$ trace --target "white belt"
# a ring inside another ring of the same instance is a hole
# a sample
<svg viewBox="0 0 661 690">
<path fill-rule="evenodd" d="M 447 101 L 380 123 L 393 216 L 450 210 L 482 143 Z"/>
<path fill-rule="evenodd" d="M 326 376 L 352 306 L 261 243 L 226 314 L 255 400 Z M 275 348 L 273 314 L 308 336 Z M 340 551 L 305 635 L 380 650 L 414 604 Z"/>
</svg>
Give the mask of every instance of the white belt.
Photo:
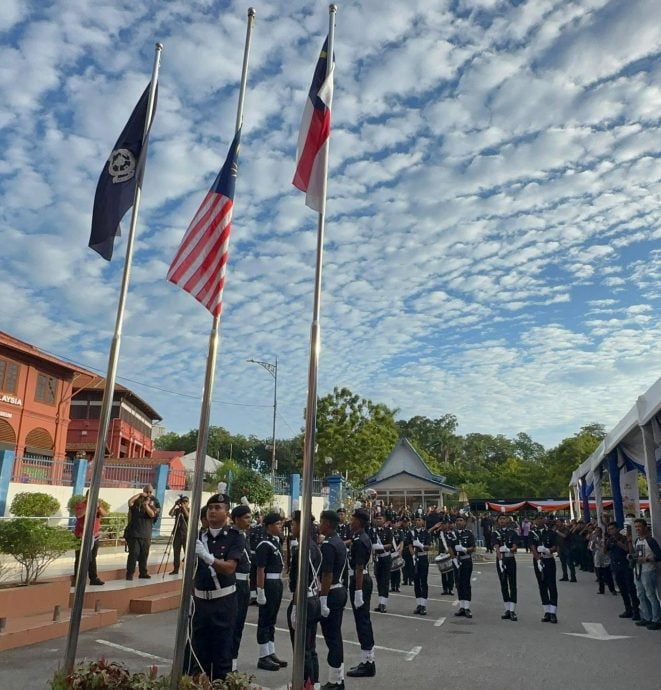
<svg viewBox="0 0 661 690">
<path fill-rule="evenodd" d="M 281 578 L 281 573 L 265 573 L 265 579 L 272 580 L 280 580 Z"/>
<path fill-rule="evenodd" d="M 231 585 L 217 590 L 198 590 L 196 587 L 194 590 L 194 596 L 200 598 L 200 599 L 211 600 L 224 597 L 230 595 L 236 591 L 235 585 Z"/>
<path fill-rule="evenodd" d="M 316 596 L 316 592 L 308 590 L 307 592 L 307 596 L 308 598 L 312 598 L 312 597 Z"/>
<path fill-rule="evenodd" d="M 337 582 L 339 583 L 333 584 L 330 586 L 330 590 L 338 589 L 344 586 L 343 585 L 341 582 Z"/>
<path fill-rule="evenodd" d="M 249 578 L 249 573 L 235 573 L 235 577 L 237 581 L 247 581 Z"/>
<path fill-rule="evenodd" d="M 378 555 L 378 558 L 383 558 L 390 557 L 393 555 L 389 552 L 387 552 Z"/>
</svg>

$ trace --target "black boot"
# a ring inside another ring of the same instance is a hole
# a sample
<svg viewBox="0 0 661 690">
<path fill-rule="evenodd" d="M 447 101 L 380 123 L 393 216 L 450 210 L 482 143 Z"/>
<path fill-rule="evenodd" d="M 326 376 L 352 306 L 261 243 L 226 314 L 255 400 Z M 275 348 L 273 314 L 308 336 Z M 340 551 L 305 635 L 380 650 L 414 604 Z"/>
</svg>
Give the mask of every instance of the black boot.
<svg viewBox="0 0 661 690">
<path fill-rule="evenodd" d="M 362 662 L 354 667 L 350 669 L 347 673 L 347 677 L 373 677 L 376 675 L 375 662 Z"/>
<path fill-rule="evenodd" d="M 278 666 L 282 668 L 286 668 L 288 664 L 288 662 L 282 660 L 277 657 L 275 653 L 269 654 L 269 658 L 275 662 Z"/>
<path fill-rule="evenodd" d="M 257 663 L 258 668 L 265 670 L 272 671 L 276 671 L 280 670 L 280 665 L 275 662 L 270 656 L 263 656 L 265 657 L 260 657 Z"/>
</svg>

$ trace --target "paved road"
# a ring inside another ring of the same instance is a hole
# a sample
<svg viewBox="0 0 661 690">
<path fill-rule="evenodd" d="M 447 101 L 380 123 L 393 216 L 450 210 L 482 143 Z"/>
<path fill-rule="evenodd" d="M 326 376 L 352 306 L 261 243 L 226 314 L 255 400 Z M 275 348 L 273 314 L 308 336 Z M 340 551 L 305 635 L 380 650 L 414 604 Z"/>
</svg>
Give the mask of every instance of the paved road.
<svg viewBox="0 0 661 690">
<path fill-rule="evenodd" d="M 411 587 L 402 588 L 402 595 L 391 595 L 388 614 L 372 614 L 377 648 L 377 679 L 348 679 L 347 688 L 402 688 L 412 683 L 420 690 L 445 686 L 486 690 L 501 690 L 508 687 L 553 689 L 557 688 L 658 690 L 661 686 L 661 633 L 635 627 L 630 621 L 617 618 L 622 609 L 620 596 L 597 595 L 593 574 L 579 573 L 579 583 L 560 583 L 559 625 L 542 624 L 535 579 L 530 561 L 524 555 L 519 562 L 519 622 L 504 621 L 494 564 L 478 564 L 474 570 L 473 620 L 454 618 L 454 600 L 440 595 L 440 576 L 430 571 L 429 615 L 425 618 L 411 615 L 416 603 Z M 165 671 L 172 651 L 176 611 L 148 616 L 125 616 L 116 626 L 80 634 L 79 657 L 96 658 L 101 656 L 126 663 L 134 670 L 142 670 L 154 663 Z M 41 690 L 62 658 L 64 641 L 58 640 L 0 654 L 0 690 Z M 257 683 L 266 688 L 280 688 L 290 680 L 290 669 L 270 673 L 256 669 L 257 649 L 255 638 L 256 609 L 251 606 L 240 661 L 243 670 L 254 675 Z M 344 625 L 346 666 L 358 663 L 360 654 L 350 610 L 346 611 Z M 276 644 L 281 657 L 292 659 L 282 607 Z M 322 663 L 322 682 L 326 682 L 325 647 L 322 639 L 317 641 Z M 616 639 L 595 639 L 605 630 L 608 636 L 623 636 Z M 593 636 L 586 638 L 586 623 Z"/>
</svg>

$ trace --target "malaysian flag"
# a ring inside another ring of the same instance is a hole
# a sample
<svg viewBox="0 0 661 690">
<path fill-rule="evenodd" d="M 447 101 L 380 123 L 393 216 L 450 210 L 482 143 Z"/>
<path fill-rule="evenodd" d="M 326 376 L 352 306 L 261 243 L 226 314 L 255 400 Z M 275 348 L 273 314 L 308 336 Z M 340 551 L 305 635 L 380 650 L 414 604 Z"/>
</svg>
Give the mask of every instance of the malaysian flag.
<svg viewBox="0 0 661 690">
<path fill-rule="evenodd" d="M 239 149 L 240 129 L 235 136 L 223 166 L 189 226 L 167 274 L 167 279 L 188 292 L 216 317 L 220 316 L 222 308 L 222 297 L 227 265 L 236 175 L 238 171 L 237 160 Z"/>
<path fill-rule="evenodd" d="M 331 110 L 333 91 L 333 77 L 334 61 L 327 76 L 327 56 L 328 37 L 324 43 L 317 63 L 303 114 L 297 148 L 297 163 L 293 183 L 299 190 L 306 192 L 306 205 L 321 213 L 323 205 L 323 192 L 327 153 L 326 143 L 330 134 Z"/>
</svg>

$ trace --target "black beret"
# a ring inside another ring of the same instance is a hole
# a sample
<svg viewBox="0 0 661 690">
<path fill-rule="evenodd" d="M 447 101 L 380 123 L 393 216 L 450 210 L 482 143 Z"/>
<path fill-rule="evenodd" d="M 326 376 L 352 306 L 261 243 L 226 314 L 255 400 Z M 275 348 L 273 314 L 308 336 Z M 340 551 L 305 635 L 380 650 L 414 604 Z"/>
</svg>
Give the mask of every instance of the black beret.
<svg viewBox="0 0 661 690">
<path fill-rule="evenodd" d="M 209 498 L 207 502 L 207 507 L 211 504 L 215 504 L 222 503 L 230 505 L 230 499 L 229 495 L 221 493 L 216 493 Z"/>
<path fill-rule="evenodd" d="M 234 520 L 250 513 L 251 511 L 250 507 L 245 505 L 237 505 L 231 512 L 231 516 L 232 520 Z"/>
<path fill-rule="evenodd" d="M 367 524 L 370 520 L 370 516 L 369 512 L 365 509 L 361 508 L 357 508 L 353 513 L 352 516 L 361 520 Z"/>
</svg>

